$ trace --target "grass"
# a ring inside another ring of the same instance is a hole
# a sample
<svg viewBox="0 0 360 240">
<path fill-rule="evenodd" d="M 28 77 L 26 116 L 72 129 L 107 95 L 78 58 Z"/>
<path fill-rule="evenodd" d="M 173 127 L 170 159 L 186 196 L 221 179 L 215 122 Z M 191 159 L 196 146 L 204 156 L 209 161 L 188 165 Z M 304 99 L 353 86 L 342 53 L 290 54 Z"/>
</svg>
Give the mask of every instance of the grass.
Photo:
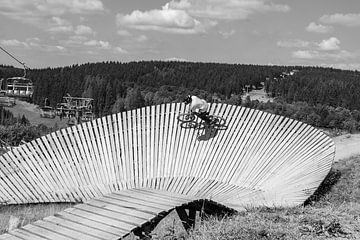
<svg viewBox="0 0 360 240">
<path fill-rule="evenodd" d="M 50 203 L 46 204 L 32 204 L 10 205 L 0 206 L 0 234 L 7 232 L 9 228 L 9 223 L 13 227 L 20 227 L 45 217 L 53 215 L 57 212 L 61 211 L 72 206 L 72 203 Z"/>
<path fill-rule="evenodd" d="M 230 216 L 219 218 L 214 216 L 210 216 L 195 227 L 188 235 L 184 233 L 183 229 L 177 230 L 174 223 L 170 220 L 167 226 L 162 226 L 162 232 L 157 231 L 153 236 L 153 239 L 189 239 L 194 240 L 247 239 L 264 239 L 268 240 L 283 239 L 294 239 L 298 240 L 307 239 L 360 239 L 360 156 L 340 161 L 334 164 L 332 169 L 317 191 L 308 200 L 304 205 L 292 208 L 256 208 Z"/>
</svg>

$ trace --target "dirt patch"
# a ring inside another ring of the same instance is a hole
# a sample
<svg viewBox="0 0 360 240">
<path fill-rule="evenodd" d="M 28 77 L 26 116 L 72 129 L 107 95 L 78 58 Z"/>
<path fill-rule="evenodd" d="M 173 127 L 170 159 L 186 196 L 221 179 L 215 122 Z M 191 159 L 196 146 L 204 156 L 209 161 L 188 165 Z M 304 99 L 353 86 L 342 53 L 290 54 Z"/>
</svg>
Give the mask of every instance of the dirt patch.
<svg viewBox="0 0 360 240">
<path fill-rule="evenodd" d="M 358 134 L 347 134 L 331 138 L 334 140 L 336 148 L 335 155 L 335 162 L 336 162 L 340 160 L 354 156 L 360 155 L 360 133 L 356 133 Z"/>
<path fill-rule="evenodd" d="M 268 96 L 264 89 L 259 89 L 261 90 L 253 90 L 248 93 L 249 94 L 245 94 L 242 96 L 242 100 L 245 101 L 247 96 L 250 96 L 250 99 L 253 100 L 258 100 L 260 102 L 269 102 L 267 101 L 273 102 L 274 100 L 274 99 Z"/>
</svg>

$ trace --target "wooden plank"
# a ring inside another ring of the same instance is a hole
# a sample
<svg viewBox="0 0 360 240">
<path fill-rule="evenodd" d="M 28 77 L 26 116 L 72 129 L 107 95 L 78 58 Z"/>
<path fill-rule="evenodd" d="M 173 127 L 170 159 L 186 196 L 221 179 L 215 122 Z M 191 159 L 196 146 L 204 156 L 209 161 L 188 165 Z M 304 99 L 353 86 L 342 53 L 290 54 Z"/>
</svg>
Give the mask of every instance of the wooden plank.
<svg viewBox="0 0 360 240">
<path fill-rule="evenodd" d="M 102 201 L 106 203 L 115 205 L 123 207 L 129 209 L 133 209 L 146 213 L 153 215 L 155 215 L 160 212 L 164 210 L 164 209 L 151 206 L 151 207 L 143 204 L 147 202 L 138 202 L 136 203 L 132 201 L 134 199 L 132 198 L 128 199 L 128 201 L 125 200 L 127 199 L 121 198 L 116 198 L 116 197 L 112 195 L 108 195 L 108 196 L 103 197 L 96 200 Z"/>
<path fill-rule="evenodd" d="M 151 117 L 150 112 L 150 107 L 146 106 L 148 107 L 144 108 L 143 117 L 143 123 L 145 127 L 144 135 L 145 133 L 144 139 L 145 143 L 143 144 L 146 146 L 144 155 L 143 156 L 144 162 L 143 160 L 145 172 L 144 178 L 145 176 L 146 182 L 144 183 L 144 187 L 150 187 L 149 184 L 149 180 L 151 177 L 152 168 L 151 163 L 151 126 L 150 121 Z"/>
<path fill-rule="evenodd" d="M 75 139 L 74 139 L 77 145 L 78 151 L 78 157 L 80 165 L 80 166 L 83 170 L 83 174 L 85 175 L 86 179 L 85 184 L 87 184 L 82 187 L 88 188 L 89 194 L 91 198 L 95 196 L 99 196 L 102 192 L 96 187 L 95 186 L 97 185 L 97 181 L 93 181 L 96 179 L 92 165 L 93 164 L 89 162 L 90 157 L 88 157 L 85 153 L 86 144 L 81 141 L 80 135 L 82 131 L 81 128 L 85 127 L 87 125 L 80 124 L 82 125 L 77 125 L 73 128 L 73 132 Z"/>
<path fill-rule="evenodd" d="M 0 240 L 22 240 L 24 239 L 17 236 L 8 234 L 9 233 L 5 233 L 5 234 L 0 235 Z"/>
<path fill-rule="evenodd" d="M 158 133 L 159 131 L 158 152 L 157 156 L 158 160 L 158 168 L 157 177 L 163 177 L 164 173 L 164 167 L 165 163 L 164 154 L 164 141 L 166 140 L 164 134 L 165 122 L 165 118 L 164 120 L 166 113 L 165 104 L 158 105 L 159 107 L 158 109 L 159 123 L 157 131 Z M 160 184 L 159 183 L 158 189 L 160 189 L 162 185 Z"/>
<path fill-rule="evenodd" d="M 113 155 L 112 148 L 112 143 L 110 139 L 110 135 L 112 134 L 109 129 L 110 123 L 111 125 L 111 120 L 110 116 L 105 117 L 101 118 L 102 122 L 102 126 L 103 127 L 99 128 L 102 133 L 103 137 L 103 144 L 105 144 L 104 149 L 105 149 L 105 153 L 106 159 L 105 157 L 107 171 L 109 175 L 109 180 L 113 191 L 117 190 L 115 187 L 114 183 L 116 182 L 116 179 L 114 171 Z"/>
<path fill-rule="evenodd" d="M 87 216 L 79 215 L 78 215 L 69 209 L 56 214 L 54 216 L 65 221 L 75 223 L 81 224 L 83 226 L 88 227 L 96 231 L 100 232 L 100 234 L 98 235 L 104 236 L 108 236 L 107 239 L 113 238 L 117 238 L 127 233 L 127 230 L 121 229 L 115 226 L 113 226 L 111 221 L 107 222 L 102 222 L 101 219 L 95 219 L 97 218 L 91 219 L 85 217 Z M 69 212 L 66 211 L 71 211 Z"/>
<path fill-rule="evenodd" d="M 95 139 L 96 139 L 98 155 L 98 163 L 101 170 L 104 175 L 104 184 L 109 185 L 110 181 L 106 166 L 106 160 L 105 153 L 106 149 L 104 146 L 103 139 L 100 133 L 99 132 L 99 128 L 101 128 L 101 121 L 100 119 L 96 119 L 93 124 L 93 131 Z M 112 186 L 109 186 L 110 190 L 114 190 L 110 187 Z"/>
<path fill-rule="evenodd" d="M 22 155 L 19 151 L 19 149 L 13 149 L 10 153 L 9 151 L 9 156 L 12 156 L 13 162 L 12 160 L 12 164 L 15 164 L 19 168 L 18 175 L 21 179 L 23 182 L 27 182 L 30 187 L 29 188 L 32 193 L 34 197 L 41 201 L 45 202 L 50 200 L 45 196 L 45 195 L 47 191 L 44 188 L 39 182 L 36 177 L 35 174 L 30 168 L 27 161 L 26 160 L 26 155 Z"/>
<path fill-rule="evenodd" d="M 69 237 L 68 237 L 53 231 L 52 229 L 45 228 L 42 226 L 35 225 L 35 223 L 33 224 L 29 224 L 23 227 L 23 229 L 27 231 L 31 234 L 38 235 L 47 239 L 56 240 L 65 240 L 74 239 Z"/>
<path fill-rule="evenodd" d="M 122 129 L 122 133 L 121 135 L 123 138 L 123 147 L 124 153 L 126 154 L 124 160 L 124 166 L 127 178 L 125 179 L 128 181 L 130 181 L 130 184 L 133 185 L 133 180 L 134 182 L 133 175 L 131 169 L 130 156 L 130 152 L 131 150 L 129 148 L 128 128 L 127 124 L 128 124 L 127 116 L 127 112 L 122 112 L 122 119 L 120 127 Z"/>
<path fill-rule="evenodd" d="M 57 164 L 57 168 L 64 168 L 63 172 L 67 175 L 66 177 L 69 181 L 70 188 L 75 190 L 74 192 L 78 200 L 88 199 L 89 195 L 85 192 L 80 191 L 79 186 L 83 186 L 87 184 L 83 181 L 84 175 L 79 171 L 81 170 L 80 166 L 78 162 L 78 157 L 75 155 L 74 150 L 73 141 L 74 143 L 73 137 L 71 132 L 67 132 L 67 129 L 61 129 L 61 135 L 59 131 L 57 138 L 59 140 L 58 147 L 60 154 L 57 151 L 58 156 L 55 162 Z M 56 137 L 53 138 L 56 139 Z"/>
<path fill-rule="evenodd" d="M 150 219 L 154 217 L 155 217 L 154 214 L 149 214 L 148 212 L 144 212 L 135 208 L 129 208 L 128 205 L 122 205 L 118 203 L 120 202 L 110 201 L 104 201 L 99 199 L 94 199 L 87 203 L 90 206 L 96 207 L 112 211 L 113 212 L 118 212 L 124 214 L 124 215 L 133 216 L 144 219 Z"/>
<path fill-rule="evenodd" d="M 159 138 L 159 133 L 160 133 L 159 129 L 160 125 L 160 105 L 156 105 L 155 108 L 155 110 L 153 111 L 155 119 L 154 126 L 154 133 L 155 137 L 154 144 L 154 155 L 155 153 L 154 159 L 154 163 L 153 161 L 154 167 L 154 175 L 157 179 L 160 175 L 160 170 L 159 172 L 160 167 L 159 158 L 159 144 L 161 136 Z M 156 189 L 158 188 L 158 187 L 157 183 L 154 180 L 155 185 L 151 186 Z"/>
<path fill-rule="evenodd" d="M 59 181 L 63 182 L 66 187 L 63 190 L 68 191 L 73 188 L 75 184 L 69 173 L 72 171 L 66 169 L 64 172 L 65 164 L 60 164 L 61 162 L 57 157 L 57 156 L 54 152 L 50 146 L 50 144 L 53 144 L 52 139 L 50 136 L 46 136 L 42 139 L 43 147 L 41 144 L 40 146 L 42 149 L 44 154 L 48 156 L 51 164 L 53 174 L 57 175 L 59 180 Z M 78 194 L 77 192 L 75 198 L 78 199 Z M 61 146 L 60 149 L 62 149 Z"/>
<path fill-rule="evenodd" d="M 69 165 L 74 167 L 72 172 L 73 172 L 80 187 L 88 185 L 90 181 L 89 178 L 88 174 L 85 168 L 84 167 L 84 162 L 83 164 L 84 159 L 81 157 L 79 149 L 79 143 L 78 145 L 75 138 L 76 126 L 77 125 L 73 126 L 74 127 L 64 129 L 64 133 L 66 129 L 67 131 L 67 137 L 65 137 L 70 154 L 71 154 L 73 165 Z M 83 194 L 86 198 L 87 199 L 88 199 L 93 195 L 89 192 L 84 191 Z"/>
<path fill-rule="evenodd" d="M 77 125 L 77 131 L 75 134 L 77 141 L 82 144 L 80 144 L 80 151 L 86 165 L 86 168 L 89 175 L 89 179 L 92 185 L 96 191 L 97 195 L 102 195 L 107 193 L 106 189 L 103 187 L 99 187 L 104 185 L 100 184 L 102 183 L 101 177 L 99 175 L 99 171 L 97 171 L 96 166 L 96 159 L 94 158 L 94 154 L 92 150 L 92 147 L 90 146 L 92 141 L 88 138 L 88 135 L 84 132 L 88 132 L 88 125 L 86 124 L 80 124 L 82 125 Z"/>
<path fill-rule="evenodd" d="M 96 204 L 96 202 L 89 202 L 84 204 L 79 205 L 75 205 L 74 208 L 84 210 L 90 212 L 97 215 L 101 215 L 106 217 L 113 218 L 131 225 L 137 226 L 141 225 L 142 222 L 146 222 L 148 218 L 144 218 L 140 215 L 141 216 L 135 216 L 129 213 L 134 213 L 130 211 L 123 212 L 119 211 L 115 211 L 114 209 L 119 209 L 114 206 L 107 205 L 107 206 Z M 106 207 L 112 208 L 111 210 Z"/>
<path fill-rule="evenodd" d="M 105 117 L 100 118 L 96 119 L 96 127 L 94 127 L 95 136 L 98 138 L 98 145 L 101 155 L 101 159 L 100 157 L 101 162 L 101 166 L 103 170 L 106 175 L 106 184 L 108 184 L 112 192 L 116 189 L 111 185 L 112 180 L 111 173 L 109 169 L 109 161 L 110 161 L 108 153 L 108 148 L 107 144 L 106 137 L 104 130 L 107 127 L 103 124 L 102 119 Z"/>
<path fill-rule="evenodd" d="M 221 150 L 223 150 L 220 156 L 224 159 L 221 160 L 226 164 L 226 169 L 218 173 L 223 175 L 223 177 L 222 181 L 226 182 L 230 181 L 229 176 L 230 178 L 232 172 L 237 171 L 233 167 L 235 163 L 236 163 L 238 159 L 233 158 L 234 152 L 238 151 L 237 146 L 237 142 L 241 135 L 240 131 L 237 131 L 236 128 L 243 123 L 244 120 L 243 120 L 242 116 L 244 112 L 244 108 L 241 108 L 235 107 L 231 113 L 227 116 L 227 121 L 228 129 L 226 130 L 228 133 L 228 137 L 223 140 L 227 142 L 227 145 Z M 196 177 L 199 174 L 195 174 Z M 218 174 L 216 177 L 219 178 Z"/>
<path fill-rule="evenodd" d="M 141 158 L 140 156 L 139 159 L 141 165 L 140 169 L 141 173 L 141 187 L 147 187 L 147 180 L 148 174 L 147 169 L 148 171 L 147 160 L 147 147 L 148 149 L 147 142 L 147 132 L 146 117 L 147 119 L 145 108 L 141 108 L 138 113 L 140 117 L 138 119 L 138 124 L 141 128 L 141 137 L 139 138 L 139 142 L 141 154 Z"/>
<path fill-rule="evenodd" d="M 143 187 L 144 177 L 143 154 L 143 150 L 144 146 L 142 144 L 143 133 L 144 129 L 142 128 L 145 127 L 141 124 L 142 120 L 141 109 L 139 108 L 140 109 L 136 109 L 136 132 L 137 152 L 138 156 L 135 159 L 136 163 L 137 161 L 138 171 L 138 187 Z"/>
<path fill-rule="evenodd" d="M 99 236 L 100 232 L 96 230 L 95 232 L 93 228 L 88 227 L 72 222 L 65 221 L 59 218 L 52 216 L 46 218 L 42 221 L 38 221 L 33 224 L 49 229 L 62 235 L 64 235 L 74 239 L 82 239 L 97 240 L 101 239 L 104 240 L 106 239 L 101 236 Z"/>
<path fill-rule="evenodd" d="M 111 225 L 111 226 L 119 228 L 125 231 L 129 231 L 134 228 L 139 226 L 139 225 L 138 221 L 142 221 L 143 220 L 131 218 L 120 214 L 112 213 L 108 211 L 82 204 L 75 207 L 68 211 L 68 213 L 75 214 L 91 220 L 97 221 L 102 223 Z"/>
<path fill-rule="evenodd" d="M 68 196 L 64 193 L 68 191 L 67 187 L 65 183 L 56 171 L 56 167 L 54 166 L 53 161 L 47 153 L 48 152 L 43 152 L 40 147 L 42 143 L 39 139 L 32 141 L 33 145 L 32 143 L 33 148 L 31 150 L 33 154 L 38 154 L 41 160 L 44 164 L 44 168 L 52 178 L 53 179 L 52 184 L 53 188 L 55 192 L 52 194 L 54 194 L 58 197 L 59 201 L 67 201 L 68 197 Z M 71 196 L 74 201 L 75 201 L 75 197 Z"/>
<path fill-rule="evenodd" d="M 176 136 L 176 132 L 177 128 L 173 126 L 177 123 L 175 106 L 178 104 L 173 103 L 167 105 L 167 110 L 166 125 L 167 141 L 165 145 L 165 171 L 163 177 L 167 178 L 166 179 L 161 187 L 161 189 L 165 190 L 167 189 L 168 181 L 171 179 L 172 173 L 171 171 L 174 160 L 172 152 L 174 147 L 174 145 L 173 145 L 175 141 L 174 136 Z"/>
<path fill-rule="evenodd" d="M 48 238 L 37 235 L 35 234 L 37 233 L 33 233 L 25 229 L 19 228 L 17 229 L 15 229 L 12 231 L 8 233 L 10 234 L 24 240 L 39 240 L 50 239 Z"/>
<path fill-rule="evenodd" d="M 47 184 L 48 178 L 47 180 L 46 175 L 38 165 L 35 161 L 32 156 L 29 152 L 25 152 L 27 148 L 25 146 L 23 147 L 18 149 L 18 153 L 24 156 L 24 162 L 26 162 L 28 167 L 28 171 L 33 179 L 32 183 L 34 187 L 38 186 L 39 187 L 41 191 L 40 193 L 43 197 L 42 198 L 45 202 L 54 201 L 53 198 L 50 193 L 51 192 L 51 188 Z M 21 163 L 24 165 L 26 164 Z M 33 182 L 36 181 L 36 183 Z"/>
<path fill-rule="evenodd" d="M 124 119 L 122 114 L 118 112 L 117 116 L 118 120 L 118 125 L 117 123 L 119 134 L 119 145 L 121 156 L 121 171 L 122 179 L 128 180 L 130 177 L 127 167 L 127 161 L 128 157 L 127 155 L 127 151 L 124 140 L 124 135 L 123 123 Z"/>
<path fill-rule="evenodd" d="M 138 155 L 139 151 L 138 144 L 137 140 L 139 136 L 138 133 L 139 130 L 137 124 L 137 117 L 136 110 L 132 110 L 131 112 L 131 116 L 128 120 L 131 124 L 129 136 L 130 138 L 130 144 L 132 155 L 132 171 L 134 175 L 134 179 L 135 187 L 139 187 L 140 176 L 139 175 L 140 170 L 139 167 L 139 160 Z"/>
<path fill-rule="evenodd" d="M 102 167 L 100 157 L 101 159 L 100 153 L 98 149 L 97 142 L 95 138 L 93 127 L 93 125 L 96 122 L 90 121 L 83 124 L 83 132 L 85 136 L 86 141 L 88 144 L 88 148 L 90 152 L 90 162 L 92 162 L 98 180 L 98 184 L 103 184 L 107 187 L 106 180 L 106 175 L 104 172 Z M 102 191 L 104 191 L 108 190 L 109 192 L 110 188 L 108 186 L 107 188 Z"/>
<path fill-rule="evenodd" d="M 144 199 L 140 197 L 129 195 L 124 194 L 124 192 L 117 192 L 119 193 L 114 193 L 109 196 L 105 197 L 108 198 L 114 199 L 117 201 L 121 201 L 126 203 L 124 204 L 128 204 L 132 203 L 136 204 L 138 208 L 144 207 L 148 209 L 148 210 L 152 212 L 163 211 L 167 210 L 170 205 L 171 208 L 171 205 L 158 203 L 157 200 L 149 199 Z M 151 209 L 153 210 L 149 210 L 149 208 Z"/>
<path fill-rule="evenodd" d="M 120 133 L 118 127 L 119 121 L 118 117 L 121 116 L 117 114 L 113 114 L 112 117 L 112 124 L 113 138 L 112 136 L 113 143 L 114 159 L 113 157 L 114 163 L 114 171 L 116 179 L 116 182 L 119 182 L 125 179 L 124 178 L 122 171 L 123 166 L 122 165 L 122 150 L 120 146 L 120 141 L 119 137 Z"/>
<path fill-rule="evenodd" d="M 172 201 L 167 199 L 163 199 L 159 197 L 153 196 L 147 196 L 147 200 L 152 204 L 156 203 L 159 208 L 163 207 L 161 206 L 165 206 L 169 209 L 173 208 L 174 206 L 178 206 L 175 204 L 183 204 L 183 202 L 174 200 Z M 142 200 L 143 198 L 143 196 L 139 194 L 134 194 L 136 195 L 126 192 L 127 193 L 121 192 L 117 192 L 119 193 L 114 194 L 119 196 L 122 198 L 125 196 L 129 197 L 132 199 Z"/>
<path fill-rule="evenodd" d="M 37 200 L 29 188 L 29 185 L 21 180 L 21 176 L 19 176 L 20 170 L 16 164 L 15 165 L 16 159 L 14 160 L 13 156 L 10 152 L 6 152 L 8 153 L 3 155 L 4 158 L 1 158 L 2 162 L 2 168 L 5 168 L 9 174 L 6 174 L 6 176 L 9 176 L 10 183 L 9 180 L 7 183 L 13 191 L 14 192 L 15 191 L 17 196 L 21 196 L 25 197 L 24 202 Z"/>
</svg>

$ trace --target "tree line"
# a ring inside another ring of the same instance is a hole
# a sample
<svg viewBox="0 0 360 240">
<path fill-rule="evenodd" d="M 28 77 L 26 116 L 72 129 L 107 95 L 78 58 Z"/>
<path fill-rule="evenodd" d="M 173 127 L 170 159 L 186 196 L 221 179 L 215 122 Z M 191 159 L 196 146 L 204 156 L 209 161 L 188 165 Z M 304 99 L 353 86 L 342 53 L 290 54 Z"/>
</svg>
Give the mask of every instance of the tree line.
<svg viewBox="0 0 360 240">
<path fill-rule="evenodd" d="M 65 67 L 38 69 L 30 70 L 28 76 L 33 80 L 35 89 L 32 101 L 41 106 L 47 97 L 53 107 L 68 93 L 72 96 L 94 98 L 93 110 L 98 117 L 113 113 L 150 105 L 172 102 L 179 102 L 188 94 L 196 95 L 210 102 L 217 101 L 259 109 L 297 119 L 318 127 L 345 129 L 352 131 L 360 129 L 359 115 L 360 105 L 360 72 L 316 67 L 288 66 L 271 66 L 232 64 L 151 61 L 124 63 L 114 62 L 90 63 Z M 241 101 L 245 88 L 254 89 L 263 87 L 270 96 L 275 98 L 275 103 L 262 103 L 249 99 Z M 5 66 L 0 67 L 0 77 L 17 73 L 22 75 L 22 70 Z M 294 69 L 298 71 L 294 74 L 288 74 Z"/>
<path fill-rule="evenodd" d="M 306 102 L 300 102 L 287 103 L 283 101 L 279 100 L 274 102 L 267 102 L 265 103 L 254 100 L 247 98 L 246 101 L 243 101 L 242 106 L 256 109 L 280 115 L 297 120 L 301 121 L 313 126 L 323 128 L 327 128 L 341 130 L 345 130 L 351 133 L 360 130 L 360 111 L 355 109 L 356 110 L 350 110 L 346 108 L 340 107 L 335 107 L 321 104 L 311 105 Z"/>
<path fill-rule="evenodd" d="M 138 89 L 141 93 L 148 101 L 148 103 L 156 103 L 179 100 L 179 96 L 184 93 L 200 92 L 202 91 L 209 95 L 217 93 L 224 98 L 229 98 L 234 94 L 242 94 L 245 85 L 251 85 L 255 87 L 262 87 L 261 83 L 265 81 L 266 77 L 275 76 L 289 68 L 284 66 L 267 66 L 232 64 L 200 63 L 151 61 L 125 63 L 115 62 L 91 63 L 80 65 L 73 65 L 68 67 L 39 69 L 32 70 L 28 73 L 34 83 L 35 87 L 33 98 L 33 102 L 37 104 L 42 104 L 45 97 L 49 99 L 52 105 L 61 102 L 63 96 L 68 93 L 72 96 L 94 98 L 94 104 L 93 109 L 98 116 L 105 115 L 111 113 L 114 105 L 120 106 L 126 102 L 125 100 L 128 94 L 133 94 L 132 89 Z M 167 93 L 172 95 L 165 96 Z"/>
<path fill-rule="evenodd" d="M 265 83 L 266 91 L 269 92 L 272 97 L 277 97 L 289 103 L 300 101 L 306 102 L 311 105 L 319 104 L 346 108 L 352 110 L 360 110 L 360 72 L 356 71 L 350 71 L 328 68 L 307 67 L 293 75 L 289 76 L 272 78 L 268 78 Z"/>
</svg>

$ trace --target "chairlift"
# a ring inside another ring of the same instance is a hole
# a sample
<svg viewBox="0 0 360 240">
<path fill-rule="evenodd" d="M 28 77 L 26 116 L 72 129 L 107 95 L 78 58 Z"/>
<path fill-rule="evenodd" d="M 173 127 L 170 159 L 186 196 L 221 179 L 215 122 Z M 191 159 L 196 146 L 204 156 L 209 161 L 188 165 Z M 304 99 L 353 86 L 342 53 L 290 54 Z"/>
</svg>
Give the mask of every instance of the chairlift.
<svg viewBox="0 0 360 240">
<path fill-rule="evenodd" d="M 94 99 L 93 98 L 73 97 L 68 93 L 63 98 L 63 102 L 56 105 L 56 112 L 60 117 L 61 118 L 68 118 L 68 125 L 71 126 L 78 124 L 78 123 L 90 121 L 94 119 L 95 117 L 92 111 L 92 103 Z"/>
<path fill-rule="evenodd" d="M 33 83 L 30 79 L 26 77 L 26 71 L 31 69 L 27 67 L 25 63 L 20 61 L 10 53 L 2 47 L 0 45 L 0 49 L 2 50 L 16 61 L 23 66 L 24 70 L 24 72 L 23 76 L 19 77 L 20 76 L 7 78 L 4 83 L 5 83 L 5 87 L 4 91 L 6 91 L 7 96 L 11 97 L 24 98 L 31 98 L 33 93 Z M 1 79 L 1 83 L 2 85 L 2 81 L 5 79 Z M 2 90 L 1 85 L 0 86 L 0 90 Z"/>
</svg>

